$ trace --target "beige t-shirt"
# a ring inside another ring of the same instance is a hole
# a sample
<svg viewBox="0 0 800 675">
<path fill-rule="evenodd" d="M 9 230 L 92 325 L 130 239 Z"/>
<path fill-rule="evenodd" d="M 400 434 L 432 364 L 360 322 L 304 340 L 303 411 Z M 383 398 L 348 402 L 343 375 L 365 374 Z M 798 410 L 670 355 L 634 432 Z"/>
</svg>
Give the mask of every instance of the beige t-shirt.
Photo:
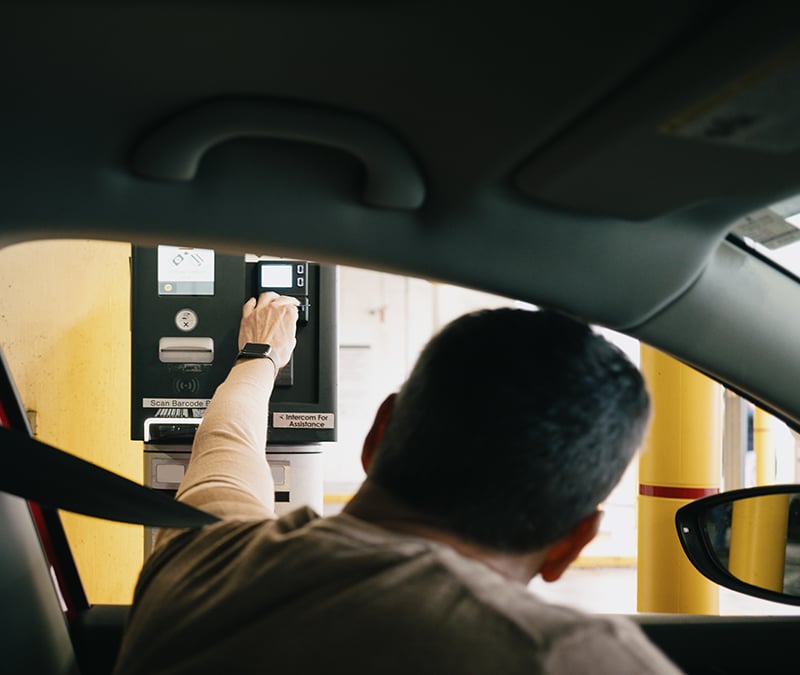
<svg viewBox="0 0 800 675">
<path fill-rule="evenodd" d="M 530 593 L 525 585 L 510 582 L 480 562 L 463 557 L 444 544 L 388 531 L 347 515 L 321 519 L 308 509 L 300 509 L 276 521 L 228 521 L 179 537 L 155 553 L 143 570 L 117 671 L 118 675 L 136 673 L 330 673 L 555 673 L 673 673 L 678 672 L 632 623 L 620 617 L 591 617 L 571 609 L 547 604 Z"/>
<path fill-rule="evenodd" d="M 116 674 L 291 673 L 438 673 L 592 673 L 635 674 L 679 672 L 646 638 L 638 627 L 622 617 L 595 617 L 540 601 L 522 584 L 509 581 L 484 564 L 461 555 L 443 543 L 386 530 L 346 514 L 323 519 L 304 507 L 276 521 L 271 511 L 272 481 L 264 456 L 267 408 L 273 371 L 270 363 L 256 361 L 238 364 L 215 395 L 197 435 L 191 464 L 178 498 L 223 517 L 224 521 L 193 532 L 169 531 L 141 572 Z"/>
</svg>

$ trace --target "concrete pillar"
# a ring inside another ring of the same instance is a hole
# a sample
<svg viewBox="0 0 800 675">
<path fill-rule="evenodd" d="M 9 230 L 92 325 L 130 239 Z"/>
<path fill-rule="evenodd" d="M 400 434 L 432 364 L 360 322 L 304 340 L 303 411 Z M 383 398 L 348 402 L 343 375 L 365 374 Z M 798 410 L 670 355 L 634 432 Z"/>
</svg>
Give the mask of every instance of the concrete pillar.
<svg viewBox="0 0 800 675">
<path fill-rule="evenodd" d="M 721 472 L 722 394 L 720 385 L 674 359 L 643 345 L 641 352 L 641 368 L 647 382 L 653 402 L 654 414 L 640 460 L 639 476 L 640 486 L 638 505 L 638 577 L 637 608 L 642 612 L 718 614 L 718 588 L 696 571 L 684 554 L 675 531 L 674 514 L 679 507 L 697 498 L 718 492 Z"/>
<path fill-rule="evenodd" d="M 772 422 L 771 415 L 756 406 L 753 421 L 753 441 L 756 463 L 756 485 L 770 485 L 775 483 L 776 465 L 776 457 L 771 428 Z"/>
<path fill-rule="evenodd" d="M 748 427 L 747 404 L 740 396 L 729 390 L 725 390 L 724 395 L 723 467 L 723 485 L 725 490 L 731 490 L 745 487 L 745 462 L 748 440 Z"/>
</svg>

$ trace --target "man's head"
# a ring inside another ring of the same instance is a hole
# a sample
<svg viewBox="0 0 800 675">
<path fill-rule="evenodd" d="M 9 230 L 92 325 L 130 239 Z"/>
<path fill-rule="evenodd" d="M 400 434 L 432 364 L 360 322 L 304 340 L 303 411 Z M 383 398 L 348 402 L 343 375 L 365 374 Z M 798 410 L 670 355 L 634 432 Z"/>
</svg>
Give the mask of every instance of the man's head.
<svg viewBox="0 0 800 675">
<path fill-rule="evenodd" d="M 624 354 L 585 325 L 551 312 L 502 309 L 468 314 L 453 322 L 430 341 L 397 397 L 370 464 L 369 479 L 415 511 L 425 514 L 438 526 L 462 538 L 499 551 L 522 552 L 538 550 L 561 539 L 593 512 L 618 482 L 642 438 L 649 412 L 649 401 L 641 375 Z"/>
</svg>

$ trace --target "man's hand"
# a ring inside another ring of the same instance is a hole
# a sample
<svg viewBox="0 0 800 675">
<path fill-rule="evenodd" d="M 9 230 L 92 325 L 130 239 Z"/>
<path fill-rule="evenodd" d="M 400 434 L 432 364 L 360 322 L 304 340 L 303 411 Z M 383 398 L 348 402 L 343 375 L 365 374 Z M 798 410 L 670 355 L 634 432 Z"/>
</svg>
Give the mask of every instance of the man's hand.
<svg viewBox="0 0 800 675">
<path fill-rule="evenodd" d="M 271 366 L 262 367 L 268 359 L 256 359 L 234 367 L 214 394 L 195 436 L 189 465 L 178 492 L 177 499 L 223 518 L 274 518 L 274 483 L 264 453 L 267 442 L 269 399 L 275 382 L 266 376 L 273 371 Z M 247 343 L 270 344 L 276 368 L 288 364 L 296 343 L 295 335 L 298 316 L 298 300 L 270 292 L 249 300 L 244 304 L 238 339 L 240 349 Z M 167 537 L 174 537 L 178 530 L 169 530 Z"/>
<path fill-rule="evenodd" d="M 264 343 L 269 344 L 279 367 L 285 366 L 290 359 L 296 343 L 295 335 L 298 318 L 298 300 L 288 296 L 281 296 L 274 292 L 261 293 L 258 299 L 252 297 L 244 304 L 240 326 L 238 344 L 240 349 L 247 343 Z"/>
</svg>

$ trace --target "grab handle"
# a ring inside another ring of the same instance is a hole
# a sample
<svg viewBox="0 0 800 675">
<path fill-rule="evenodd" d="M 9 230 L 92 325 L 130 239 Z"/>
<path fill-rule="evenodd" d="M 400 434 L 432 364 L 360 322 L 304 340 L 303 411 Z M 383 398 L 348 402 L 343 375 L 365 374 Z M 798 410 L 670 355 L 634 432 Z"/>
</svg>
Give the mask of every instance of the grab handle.
<svg viewBox="0 0 800 675">
<path fill-rule="evenodd" d="M 195 177 L 200 161 L 208 150 L 221 143 L 238 138 L 268 138 L 317 144 L 346 151 L 361 161 L 365 168 L 366 176 L 363 198 L 367 204 L 378 207 L 413 210 L 420 207 L 425 197 L 425 184 L 419 167 L 405 146 L 386 129 L 373 121 L 355 114 L 309 104 L 265 100 L 217 99 L 180 113 L 152 131 L 137 147 L 133 159 L 133 169 L 142 176 L 162 181 L 190 181 Z"/>
</svg>

